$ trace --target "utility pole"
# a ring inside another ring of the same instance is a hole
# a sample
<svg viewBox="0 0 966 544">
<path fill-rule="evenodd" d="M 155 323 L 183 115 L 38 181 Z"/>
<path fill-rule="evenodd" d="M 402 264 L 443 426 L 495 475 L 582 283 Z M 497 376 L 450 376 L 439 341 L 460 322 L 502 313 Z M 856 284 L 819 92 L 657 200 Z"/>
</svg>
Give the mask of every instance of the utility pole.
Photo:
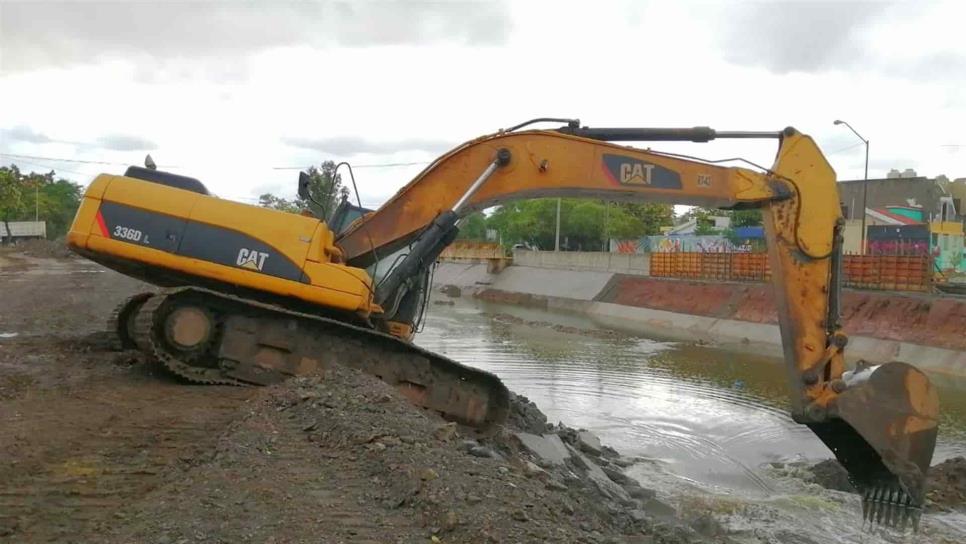
<svg viewBox="0 0 966 544">
<path fill-rule="evenodd" d="M 863 256 L 866 252 L 866 223 L 867 195 L 868 185 L 869 141 L 861 136 L 851 125 L 844 121 L 840 120 L 835 120 L 833 124 L 838 125 L 843 124 L 849 128 L 858 138 L 864 142 L 866 150 L 865 157 L 865 161 L 864 178 L 862 188 L 862 200 L 861 233 L 861 249 Z"/>
<path fill-rule="evenodd" d="M 39 221 L 39 184 L 35 184 L 35 222 Z"/>
<path fill-rule="evenodd" d="M 604 241 L 603 246 L 603 251 L 608 251 L 609 249 L 608 228 L 607 230 L 608 220 L 609 206 L 609 202 L 605 201 L 604 204 L 605 208 L 604 209 L 603 236 Z"/>
<path fill-rule="evenodd" d="M 556 217 L 556 223 L 555 248 L 554 252 L 559 252 L 560 248 L 560 224 L 561 202 L 561 198 L 557 198 Z"/>
</svg>

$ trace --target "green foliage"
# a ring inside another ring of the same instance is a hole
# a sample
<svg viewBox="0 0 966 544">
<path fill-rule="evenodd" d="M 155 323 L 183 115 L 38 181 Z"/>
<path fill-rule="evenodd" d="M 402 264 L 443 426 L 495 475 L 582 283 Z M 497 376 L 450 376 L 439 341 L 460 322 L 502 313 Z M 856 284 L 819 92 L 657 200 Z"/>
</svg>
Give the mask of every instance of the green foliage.
<svg viewBox="0 0 966 544">
<path fill-rule="evenodd" d="M 471 240 L 486 241 L 487 220 L 484 214 L 479 212 L 475 212 L 463 218 L 459 225 L 459 233 L 457 239 L 464 240 Z"/>
<path fill-rule="evenodd" d="M 661 225 L 670 225 L 673 214 L 671 207 L 662 205 L 609 203 L 597 200 L 577 199 L 561 199 L 561 249 L 593 251 L 606 250 L 608 238 L 634 238 L 658 232 Z M 505 245 L 525 243 L 544 250 L 554 249 L 555 239 L 557 198 L 549 198 L 511 202 L 498 208 L 487 220 L 486 227 L 499 231 Z"/>
<path fill-rule="evenodd" d="M 317 217 L 324 219 L 330 218 L 341 201 L 349 196 L 349 189 L 342 184 L 341 176 L 335 173 L 335 163 L 331 161 L 325 161 L 317 168 L 313 165 L 306 172 L 310 179 L 309 188 L 313 200 L 304 200 L 300 198 L 289 200 L 268 193 L 262 194 L 259 198 L 259 205 L 265 207 L 292 213 L 299 213 L 304 210 L 308 209 Z"/>
<path fill-rule="evenodd" d="M 66 233 L 79 205 L 83 187 L 65 179 L 57 179 L 54 170 L 44 174 L 35 173 L 23 174 L 14 164 L 9 167 L 0 167 L 0 221 L 31 221 L 37 216 L 47 223 L 47 235 L 50 239 L 61 237 Z"/>
<path fill-rule="evenodd" d="M 673 205 L 668 204 L 650 203 L 621 203 L 617 205 L 628 213 L 639 220 L 643 227 L 643 232 L 637 236 L 644 235 L 648 236 L 661 234 L 661 227 L 669 226 L 673 225 L 674 215 L 674 210 Z"/>
<path fill-rule="evenodd" d="M 320 168 L 310 167 L 306 172 L 310 179 L 309 189 L 314 202 L 310 201 L 298 200 L 301 207 L 310 209 L 315 216 L 325 219 L 330 218 L 341 201 L 349 196 L 349 189 L 342 184 L 341 176 L 335 173 L 335 164 L 332 160 L 321 163 Z"/>
<path fill-rule="evenodd" d="M 298 200 L 288 200 L 274 195 L 270 193 L 266 193 L 259 196 L 258 206 L 264 207 L 291 213 L 300 213 L 303 209 Z"/>
<path fill-rule="evenodd" d="M 14 220 L 15 217 L 19 217 L 23 212 L 25 204 L 23 195 L 25 187 L 23 177 L 18 169 L 14 164 L 9 167 L 0 167 L 0 220 L 7 221 Z"/>
<path fill-rule="evenodd" d="M 692 218 L 697 219 L 694 235 L 712 235 L 719 233 L 715 230 L 713 216 L 722 215 L 720 210 L 696 207 L 689 212 Z"/>
<path fill-rule="evenodd" d="M 749 210 L 731 210 L 726 213 L 730 218 L 732 227 L 762 226 L 762 215 L 760 210 L 756 209 L 751 209 Z"/>
</svg>

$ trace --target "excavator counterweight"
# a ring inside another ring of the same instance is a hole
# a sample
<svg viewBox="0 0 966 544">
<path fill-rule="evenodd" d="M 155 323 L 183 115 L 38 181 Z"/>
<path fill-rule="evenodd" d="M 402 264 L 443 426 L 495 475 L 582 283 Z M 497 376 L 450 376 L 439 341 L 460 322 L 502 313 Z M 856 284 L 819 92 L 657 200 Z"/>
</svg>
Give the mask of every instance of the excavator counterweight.
<svg viewBox="0 0 966 544">
<path fill-rule="evenodd" d="M 355 366 L 394 384 L 416 404 L 471 425 L 486 427 L 500 424 L 507 416 L 509 393 L 497 377 L 418 348 L 409 342 L 424 310 L 431 269 L 443 249 L 455 239 L 461 216 L 510 200 L 541 197 L 585 197 L 762 210 L 794 420 L 808 426 L 832 451 L 863 495 L 864 519 L 892 525 L 917 524 L 924 498 L 924 482 L 936 441 L 939 402 L 927 377 L 915 368 L 901 363 L 845 365 L 848 340 L 841 327 L 840 306 L 843 224 L 834 172 L 812 139 L 791 128 L 769 132 L 723 132 L 704 127 L 678 129 L 581 127 L 578 121 L 563 120 L 567 125 L 555 130 L 519 130 L 533 122 L 468 141 L 438 158 L 378 210 L 360 216 L 343 229 L 345 214 L 336 213 L 338 233 L 317 219 L 231 202 L 211 196 L 198 180 L 133 167 L 123 176 L 100 175 L 88 188 L 68 236 L 68 246 L 83 256 L 168 289 L 133 297 L 118 310 L 114 327 L 122 344 L 139 348 L 189 380 L 213 383 L 265 384 L 335 364 Z M 780 143 L 774 166 L 763 171 L 720 165 L 680 156 L 616 145 L 610 141 L 708 141 L 720 138 L 771 138 Z"/>
</svg>

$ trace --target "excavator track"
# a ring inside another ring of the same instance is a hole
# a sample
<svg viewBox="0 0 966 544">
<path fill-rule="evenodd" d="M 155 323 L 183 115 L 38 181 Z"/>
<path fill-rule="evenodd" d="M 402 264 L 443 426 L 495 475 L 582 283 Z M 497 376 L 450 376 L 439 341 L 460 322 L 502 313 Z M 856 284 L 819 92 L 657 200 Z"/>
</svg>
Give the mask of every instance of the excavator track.
<svg viewBox="0 0 966 544">
<path fill-rule="evenodd" d="M 156 335 L 159 315 L 158 311 L 166 300 L 166 295 L 152 295 L 141 304 L 136 314 L 131 315 L 133 335 L 136 344 L 139 349 L 163 365 L 167 370 L 192 383 L 211 385 L 249 385 L 242 381 L 225 377 L 216 369 L 194 366 L 185 361 L 180 360 Z"/>
<path fill-rule="evenodd" d="M 136 349 L 137 347 L 132 334 L 133 317 L 144 302 L 155 294 L 152 292 L 143 292 L 131 296 L 127 298 L 115 307 L 108 320 L 107 325 L 107 330 L 114 334 L 113 343 L 113 348 L 117 350 L 125 350 Z"/>
<path fill-rule="evenodd" d="M 386 334 L 339 321 L 198 287 L 183 287 L 135 296 L 125 307 L 137 311 L 119 312 L 128 318 L 114 323 L 115 331 L 130 331 L 136 346 L 175 374 L 189 381 L 201 384 L 268 385 L 282 381 L 292 376 L 317 373 L 334 364 L 356 368 L 373 375 L 395 386 L 414 404 L 440 413 L 443 417 L 473 426 L 485 428 L 505 421 L 508 412 L 509 392 L 496 375 L 469 367 Z"/>
</svg>

